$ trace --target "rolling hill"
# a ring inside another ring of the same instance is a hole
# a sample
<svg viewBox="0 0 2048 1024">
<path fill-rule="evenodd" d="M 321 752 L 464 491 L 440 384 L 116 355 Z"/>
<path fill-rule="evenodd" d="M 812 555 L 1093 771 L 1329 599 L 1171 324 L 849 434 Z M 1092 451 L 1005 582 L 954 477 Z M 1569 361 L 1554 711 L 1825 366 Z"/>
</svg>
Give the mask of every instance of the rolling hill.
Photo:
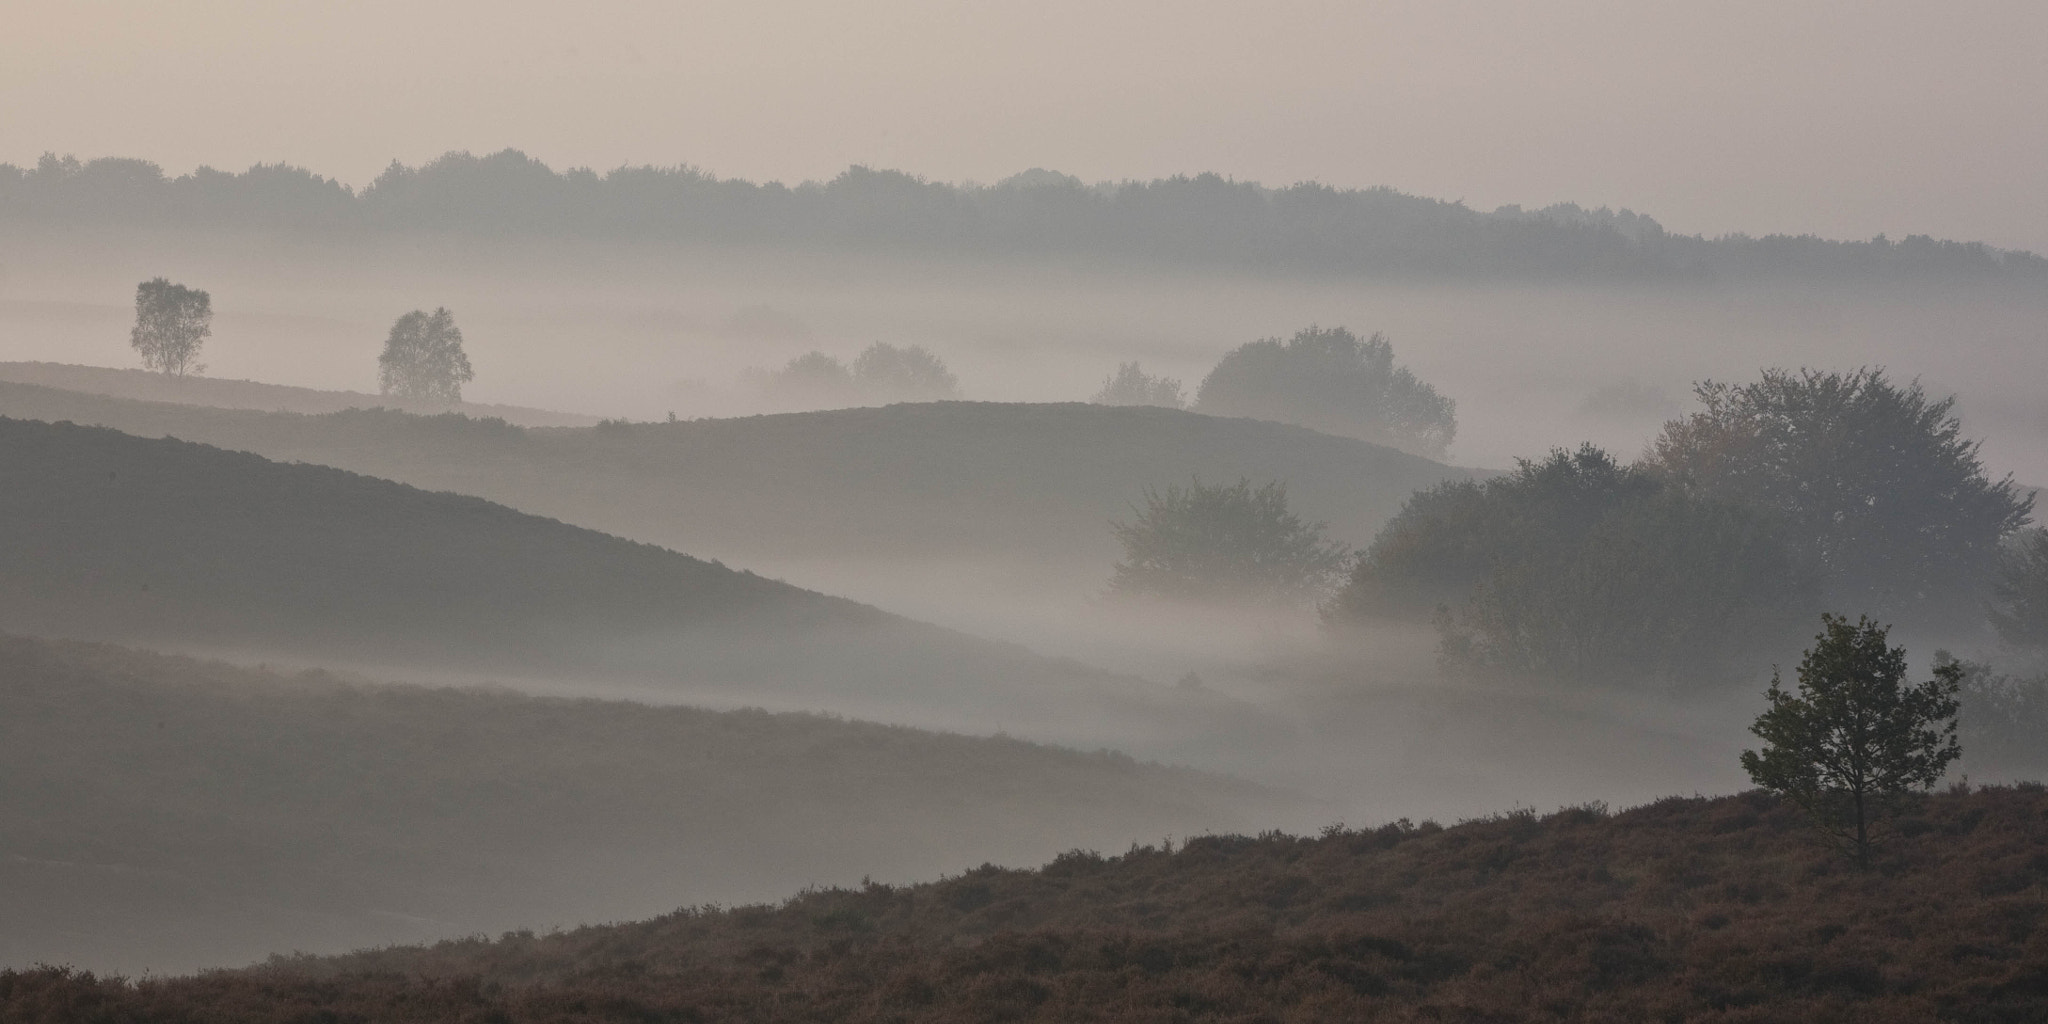
<svg viewBox="0 0 2048 1024">
<path fill-rule="evenodd" d="M 804 893 L 779 906 L 686 909 L 641 923 L 364 952 L 339 958 L 282 958 L 245 972 L 128 983 L 53 969 L 0 976 L 0 1011 L 27 1021 L 56 1006 L 102 1021 L 502 1020 L 507 1021 L 1316 1021 L 1892 1021 L 2027 1022 L 2048 1016 L 2048 855 L 2048 794 L 2038 785 L 1945 793 L 1912 801 L 1880 863 L 1864 872 L 1813 840 L 1796 810 L 1760 793 L 1714 799 L 1671 798 L 1611 816 L 1603 806 L 1498 816 L 1445 827 L 1398 822 L 1370 830 L 1328 829 L 1321 838 L 1208 836 L 1108 857 L 1072 852 L 1033 872 L 980 868 L 936 883 Z"/>
<path fill-rule="evenodd" d="M 151 371 L 44 362 L 0 362 L 0 381 L 38 385 L 112 397 L 210 407 L 318 414 L 357 408 L 388 408 L 423 414 L 456 412 L 475 417 L 493 417 L 524 426 L 590 426 L 599 418 L 518 406 L 470 403 L 450 403 L 385 395 L 295 387 L 251 381 L 195 376 L 176 377 Z"/>
<path fill-rule="evenodd" d="M 129 971 L 179 971 L 250 962 L 274 950 L 330 951 L 531 926 L 637 918 L 687 903 L 753 901 L 811 885 L 926 876 L 961 862 L 1033 863 L 1075 844 L 1122 846 L 1161 835 L 1246 826 L 1286 801 L 1278 794 L 1212 776 L 999 738 L 971 738 L 808 715 L 732 712 L 361 682 L 318 671 L 284 674 L 100 645 L 0 636 L 0 967 L 46 962 Z"/>
<path fill-rule="evenodd" d="M 757 565 L 839 558 L 973 559 L 1031 564 L 1069 588 L 1097 585 L 1118 553 L 1106 524 L 1143 500 L 1144 490 L 1191 479 L 1283 481 L 1295 509 L 1342 541 L 1362 546 L 1416 489 L 1472 473 L 1373 444 L 1264 421 L 1220 418 L 1162 408 L 1053 404 L 947 402 L 668 423 L 614 423 L 583 429 L 523 429 L 496 421 L 366 410 L 307 416 L 134 402 L 21 384 L 0 384 L 0 415 L 96 424 L 146 436 L 167 435 L 285 460 L 316 462 L 436 489 L 477 495 L 530 512 L 681 550 L 709 551 Z"/>
<path fill-rule="evenodd" d="M 1204 699 L 913 621 L 680 554 L 511 510 L 478 498 L 426 491 L 323 466 L 288 464 L 173 439 L 149 440 L 103 428 L 0 419 L 0 533 L 14 540 L 0 549 L 0 626 L 19 632 L 130 642 L 179 651 L 228 652 L 308 663 L 487 676 L 546 686 L 596 686 L 676 700 L 827 710 L 900 723 L 984 731 L 999 729 L 1091 745 L 1131 736 L 1117 716 L 1133 715 L 1154 730 L 1200 729 L 1219 709 Z M 515 428 L 458 419 L 428 422 L 482 430 Z"/>
</svg>

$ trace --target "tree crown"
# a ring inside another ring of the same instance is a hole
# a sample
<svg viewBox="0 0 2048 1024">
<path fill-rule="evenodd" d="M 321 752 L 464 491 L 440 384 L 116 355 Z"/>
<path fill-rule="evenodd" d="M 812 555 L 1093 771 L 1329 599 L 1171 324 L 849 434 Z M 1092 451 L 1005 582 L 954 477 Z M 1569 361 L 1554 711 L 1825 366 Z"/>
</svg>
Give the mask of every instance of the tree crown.
<svg viewBox="0 0 2048 1024">
<path fill-rule="evenodd" d="M 141 355 L 146 368 L 177 376 L 203 371 L 204 367 L 195 362 L 200 347 L 211 332 L 212 311 L 209 293 L 158 277 L 138 284 L 135 301 L 136 319 L 131 334 L 131 344 Z"/>
<path fill-rule="evenodd" d="M 416 310 L 403 315 L 394 323 L 380 358 L 380 388 L 383 394 L 456 402 L 460 401 L 462 386 L 473 379 L 474 374 L 463 348 L 463 336 L 447 308 L 437 308 L 432 313 Z"/>
</svg>

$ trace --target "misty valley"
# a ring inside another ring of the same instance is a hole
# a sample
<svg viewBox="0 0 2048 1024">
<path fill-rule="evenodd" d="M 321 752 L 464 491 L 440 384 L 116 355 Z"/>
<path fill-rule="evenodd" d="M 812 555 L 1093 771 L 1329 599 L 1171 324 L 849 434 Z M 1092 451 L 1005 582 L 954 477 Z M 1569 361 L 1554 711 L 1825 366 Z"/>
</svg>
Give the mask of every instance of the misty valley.
<svg viewBox="0 0 2048 1024">
<path fill-rule="evenodd" d="M 360 189 L 287 165 L 172 175 L 143 160 L 48 157 L 0 176 L 0 1021 L 2037 1020 L 2048 1017 L 2048 555 L 2036 485 L 2048 483 L 2048 260 L 1972 241 L 1683 234 L 1625 209 L 1472 207 L 1384 189 L 1272 188 L 1212 175 L 1094 184 L 1046 170 L 958 186 L 861 166 L 799 187 L 657 166 L 560 170 L 513 150 L 392 167 Z"/>
</svg>

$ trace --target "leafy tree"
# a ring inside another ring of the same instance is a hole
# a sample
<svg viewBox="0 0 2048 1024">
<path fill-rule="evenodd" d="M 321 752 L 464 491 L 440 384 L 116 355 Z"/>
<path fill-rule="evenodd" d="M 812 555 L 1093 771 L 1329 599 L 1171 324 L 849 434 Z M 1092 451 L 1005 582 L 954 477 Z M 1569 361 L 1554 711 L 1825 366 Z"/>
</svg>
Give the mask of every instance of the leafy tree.
<svg viewBox="0 0 2048 1024">
<path fill-rule="evenodd" d="M 959 394 L 958 380 L 938 357 L 923 347 L 916 345 L 900 348 L 876 341 L 856 356 L 850 368 L 852 382 L 869 396 L 887 401 L 925 401 L 957 398 Z"/>
<path fill-rule="evenodd" d="M 131 334 L 131 344 L 141 355 L 146 368 L 176 376 L 205 370 L 194 361 L 203 342 L 211 333 L 212 312 L 209 294 L 158 277 L 138 285 L 135 299 L 136 319 Z"/>
<path fill-rule="evenodd" d="M 1704 409 L 1666 426 L 1647 459 L 1650 465 L 1692 491 L 1769 510 L 1782 519 L 1791 541 L 1814 558 L 1834 599 L 1852 601 L 1889 613 L 1940 616 L 1975 607 L 1998 562 L 2001 539 L 2027 523 L 2034 502 L 2008 478 L 1994 482 L 1985 475 L 1976 443 L 1963 438 L 1953 399 L 1929 400 L 1917 383 L 1898 387 L 1881 370 L 1861 369 L 1850 373 L 1768 370 L 1759 381 L 1739 386 L 1708 381 L 1695 389 Z"/>
<path fill-rule="evenodd" d="M 1180 380 L 1163 376 L 1155 376 L 1144 373 L 1137 362 L 1120 363 L 1116 373 L 1105 379 L 1103 386 L 1090 401 L 1094 404 L 1117 406 L 1158 406 L 1177 409 L 1185 407 L 1184 390 Z"/>
<path fill-rule="evenodd" d="M 380 358 L 380 387 L 383 394 L 459 402 L 462 385 L 472 380 L 474 373 L 463 349 L 463 337 L 447 308 L 437 308 L 432 314 L 416 310 L 402 316 L 394 323 Z"/>
<path fill-rule="evenodd" d="M 1810 576 L 1783 543 L 1769 517 L 1740 506 L 1691 495 L 1588 444 L 1573 452 L 1558 450 L 1539 462 L 1522 461 L 1515 472 L 1488 480 L 1447 483 L 1415 494 L 1359 557 L 1344 587 L 1324 612 L 1333 625 L 1391 618 L 1436 621 L 1447 661 L 1460 666 L 1585 681 L 1708 680 L 1733 676 L 1736 662 L 1791 611 L 1810 601 Z"/>
<path fill-rule="evenodd" d="M 1991 619 L 2004 641 L 2019 647 L 2048 647 L 2048 529 L 2036 528 L 2011 537 L 2005 546 L 1995 585 Z"/>
<path fill-rule="evenodd" d="M 1225 355 L 1199 386 L 1194 408 L 1206 414 L 1272 419 L 1433 455 L 1441 455 L 1455 436 L 1455 404 L 1403 367 L 1395 367 L 1391 343 L 1378 332 L 1363 341 L 1343 327 L 1324 329 L 1311 325 L 1284 343 L 1275 337 L 1249 343 Z"/>
<path fill-rule="evenodd" d="M 1743 751 L 1740 762 L 1756 785 L 1785 796 L 1807 811 L 1824 834 L 1846 847 L 1860 865 L 1867 865 L 1874 827 L 1896 799 L 1912 791 L 1930 789 L 1962 753 L 1957 738 L 1958 693 L 1965 669 L 1952 660 L 1938 660 L 1932 681 L 1907 685 L 1905 648 L 1888 646 L 1887 630 L 1862 616 L 1852 625 L 1845 617 L 1823 614 L 1823 630 L 1799 664 L 1797 693 L 1786 693 L 1776 672 L 1766 693 L 1770 705 L 1750 728 L 1764 743 L 1761 751 Z"/>
<path fill-rule="evenodd" d="M 1274 481 L 1254 489 L 1245 478 L 1232 485 L 1204 485 L 1198 478 L 1186 489 L 1170 484 L 1163 493 L 1147 489 L 1145 504 L 1133 522 L 1111 524 L 1125 552 L 1108 586 L 1112 594 L 1285 604 L 1320 597 L 1340 577 L 1348 554 L 1343 545 L 1323 539 L 1324 523 L 1306 523 L 1288 509 L 1284 485 Z"/>
</svg>

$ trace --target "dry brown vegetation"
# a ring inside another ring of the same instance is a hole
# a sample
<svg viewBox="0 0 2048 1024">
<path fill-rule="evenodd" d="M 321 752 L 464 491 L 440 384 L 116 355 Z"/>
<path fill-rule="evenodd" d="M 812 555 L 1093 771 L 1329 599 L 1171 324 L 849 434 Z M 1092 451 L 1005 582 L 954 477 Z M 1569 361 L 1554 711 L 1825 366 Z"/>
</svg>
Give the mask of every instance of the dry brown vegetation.
<svg viewBox="0 0 2048 1024">
<path fill-rule="evenodd" d="M 135 983 L 52 969 L 0 974 L 0 1021 L 1001 1021 L 1226 1021 L 1429 1020 L 1476 1021 L 2036 1021 L 2048 1016 L 2048 792 L 2028 786 L 1943 793 L 1914 802 L 1869 872 L 1816 845 L 1796 812 L 1763 795 L 1667 800 L 1612 816 L 1598 807 L 1508 815 L 1447 828 L 1400 823 L 1366 831 L 1331 829 L 1322 837 L 1202 837 L 1173 848 L 1140 847 L 1116 858 L 1072 853 L 1037 871 L 977 870 L 930 885 L 808 892 L 779 907 L 686 910 L 640 924 L 369 952 L 333 959 L 281 959 L 251 971 Z"/>
</svg>

